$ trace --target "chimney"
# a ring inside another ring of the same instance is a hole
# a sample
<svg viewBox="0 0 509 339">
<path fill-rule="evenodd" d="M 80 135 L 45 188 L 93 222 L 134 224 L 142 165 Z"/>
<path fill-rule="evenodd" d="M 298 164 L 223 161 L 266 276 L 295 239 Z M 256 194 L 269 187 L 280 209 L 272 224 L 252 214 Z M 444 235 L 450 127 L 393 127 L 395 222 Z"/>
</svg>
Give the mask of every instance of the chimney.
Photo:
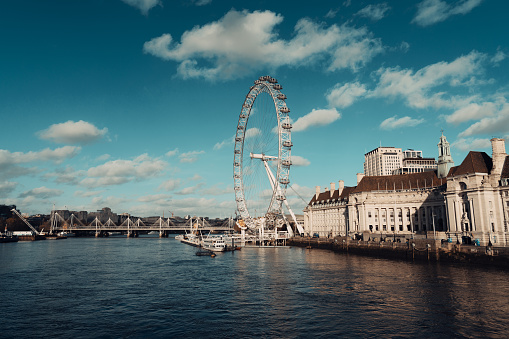
<svg viewBox="0 0 509 339">
<path fill-rule="evenodd" d="M 338 185 L 338 190 L 340 197 L 344 188 L 344 182 L 343 180 L 339 180 Z"/>
<path fill-rule="evenodd" d="M 357 173 L 357 185 L 358 185 L 364 176 L 364 173 Z"/>
<path fill-rule="evenodd" d="M 505 149 L 505 140 L 500 138 L 493 138 L 492 140 L 491 138 L 492 150 L 492 157 L 493 165 L 492 172 L 490 173 L 499 175 L 501 174 L 505 159 L 507 155 Z"/>
<path fill-rule="evenodd" d="M 330 183 L 330 197 L 332 197 L 334 193 L 335 189 L 335 183 L 331 182 L 333 183 Z"/>
<path fill-rule="evenodd" d="M 321 190 L 320 186 L 315 186 L 315 191 L 316 191 L 315 195 L 315 199 L 318 199 L 318 197 L 320 193 L 320 188 Z"/>
</svg>

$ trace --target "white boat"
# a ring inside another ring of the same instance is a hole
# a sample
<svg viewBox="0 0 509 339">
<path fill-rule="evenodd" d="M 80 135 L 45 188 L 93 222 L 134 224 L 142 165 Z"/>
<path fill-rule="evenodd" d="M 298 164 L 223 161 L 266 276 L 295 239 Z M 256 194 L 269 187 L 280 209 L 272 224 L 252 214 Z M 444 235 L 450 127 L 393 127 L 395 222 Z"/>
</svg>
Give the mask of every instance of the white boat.
<svg viewBox="0 0 509 339">
<path fill-rule="evenodd" d="M 208 237 L 202 239 L 201 245 L 204 249 L 215 252 L 222 252 L 226 251 L 226 244 L 223 238 L 223 237 L 212 236 L 208 236 Z"/>
<path fill-rule="evenodd" d="M 63 231 L 56 234 L 60 235 L 58 236 L 70 237 L 74 237 L 75 235 L 74 233 L 70 232 Z"/>
<path fill-rule="evenodd" d="M 186 234 L 181 237 L 179 237 L 179 240 L 183 243 L 197 247 L 201 247 L 201 235 L 199 229 L 199 221 L 198 217 L 193 225 L 193 220 L 191 217 L 190 224 L 191 228 L 191 232 Z"/>
</svg>

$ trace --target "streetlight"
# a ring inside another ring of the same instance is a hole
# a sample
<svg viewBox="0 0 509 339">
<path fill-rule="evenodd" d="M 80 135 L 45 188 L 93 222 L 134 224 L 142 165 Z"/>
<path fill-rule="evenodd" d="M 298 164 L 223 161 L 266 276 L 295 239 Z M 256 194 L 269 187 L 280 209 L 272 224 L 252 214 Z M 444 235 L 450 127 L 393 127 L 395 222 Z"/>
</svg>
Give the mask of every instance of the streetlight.
<svg viewBox="0 0 509 339">
<path fill-rule="evenodd" d="M 432 207 L 432 221 L 434 236 L 434 240 L 436 240 L 435 222 L 434 221 L 435 217 L 434 210 Z"/>
</svg>

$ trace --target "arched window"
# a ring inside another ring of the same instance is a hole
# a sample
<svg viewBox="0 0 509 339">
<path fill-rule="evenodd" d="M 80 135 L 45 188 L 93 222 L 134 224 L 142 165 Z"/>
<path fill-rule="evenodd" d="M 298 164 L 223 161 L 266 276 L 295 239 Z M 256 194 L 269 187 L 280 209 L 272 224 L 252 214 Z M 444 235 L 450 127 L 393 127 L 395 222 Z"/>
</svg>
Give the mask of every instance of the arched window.
<svg viewBox="0 0 509 339">
<path fill-rule="evenodd" d="M 460 184 L 460 189 L 462 190 L 466 190 L 467 188 L 467 187 L 466 183 L 462 182 L 458 183 Z"/>
</svg>

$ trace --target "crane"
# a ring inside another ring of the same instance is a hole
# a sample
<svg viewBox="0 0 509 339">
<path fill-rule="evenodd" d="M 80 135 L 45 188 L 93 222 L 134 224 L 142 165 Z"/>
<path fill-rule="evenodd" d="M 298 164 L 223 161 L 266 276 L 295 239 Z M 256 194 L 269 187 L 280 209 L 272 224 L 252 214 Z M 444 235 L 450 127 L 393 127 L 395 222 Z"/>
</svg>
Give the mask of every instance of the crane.
<svg viewBox="0 0 509 339">
<path fill-rule="evenodd" d="M 36 235 L 40 235 L 40 234 L 25 218 L 21 216 L 21 214 L 15 209 L 10 210 L 15 213 Z"/>
</svg>

